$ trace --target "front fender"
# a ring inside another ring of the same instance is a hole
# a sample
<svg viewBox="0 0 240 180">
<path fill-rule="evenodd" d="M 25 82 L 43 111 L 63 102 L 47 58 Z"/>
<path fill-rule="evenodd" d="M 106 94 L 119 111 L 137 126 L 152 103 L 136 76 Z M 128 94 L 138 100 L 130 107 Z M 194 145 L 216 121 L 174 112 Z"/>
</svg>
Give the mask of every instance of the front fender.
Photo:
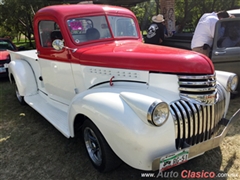
<svg viewBox="0 0 240 180">
<path fill-rule="evenodd" d="M 225 117 L 228 111 L 228 109 L 230 102 L 231 97 L 230 99 L 231 93 L 226 89 L 228 89 L 228 85 L 229 77 L 232 77 L 230 76 L 235 75 L 235 73 L 222 71 L 216 70 L 215 73 L 216 73 L 216 77 L 217 81 L 224 89 L 224 91 L 223 91 L 225 95 L 226 98 L 225 99 L 226 106 L 225 107 L 225 115 L 224 115 Z"/>
<path fill-rule="evenodd" d="M 32 95 L 37 93 L 37 86 L 35 76 L 31 67 L 28 62 L 27 62 L 23 60 L 12 60 L 9 64 L 8 71 L 9 69 L 9 77 L 11 84 L 13 80 L 12 78 L 14 78 L 14 80 L 18 88 L 19 94 L 22 96 Z"/>
<path fill-rule="evenodd" d="M 166 123 L 160 127 L 156 127 L 146 123 L 142 119 L 143 115 L 142 110 L 137 110 L 137 104 L 134 108 L 130 107 L 128 102 L 124 99 L 121 91 L 111 89 L 103 88 L 101 89 L 90 90 L 86 93 L 77 95 L 74 99 L 70 107 L 69 117 L 70 121 L 69 121 L 71 129 L 71 136 L 74 136 L 73 127 L 75 116 L 78 114 L 82 114 L 88 117 L 98 128 L 103 135 L 110 146 L 113 150 L 124 162 L 133 167 L 138 169 L 151 170 L 153 158 L 175 150 L 175 131 L 172 116 L 170 115 Z M 152 96 L 146 97 L 147 92 L 152 93 L 148 90 L 139 91 L 139 97 L 143 97 L 143 92 L 147 102 L 151 102 L 153 98 Z M 135 98 L 132 102 L 136 103 L 136 89 L 134 90 Z M 143 107 L 143 100 L 140 104 L 139 108 Z M 127 94 L 125 89 L 124 96 Z M 128 96 L 128 101 L 130 101 Z"/>
</svg>

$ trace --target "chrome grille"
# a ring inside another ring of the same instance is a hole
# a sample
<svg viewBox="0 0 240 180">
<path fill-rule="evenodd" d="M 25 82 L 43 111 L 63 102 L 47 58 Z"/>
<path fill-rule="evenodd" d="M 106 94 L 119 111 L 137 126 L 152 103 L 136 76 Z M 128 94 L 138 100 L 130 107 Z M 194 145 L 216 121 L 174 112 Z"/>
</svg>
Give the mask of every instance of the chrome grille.
<svg viewBox="0 0 240 180">
<path fill-rule="evenodd" d="M 179 149 L 185 148 L 209 139 L 215 135 L 219 128 L 218 124 L 224 114 L 225 104 L 225 98 L 224 93 L 221 88 L 221 87 L 217 85 L 217 102 L 212 105 L 202 105 L 183 100 L 183 99 L 176 101 L 170 104 L 170 111 L 172 115 L 174 122 L 175 126 L 176 140 L 176 148 Z"/>
<path fill-rule="evenodd" d="M 216 101 L 216 93 L 217 95 L 216 88 L 216 79 L 215 74 L 213 75 L 196 75 L 192 76 L 186 75 L 178 75 L 179 83 L 179 90 L 181 99 L 190 100 L 197 102 L 195 103 L 204 104 L 214 104 Z"/>
<path fill-rule="evenodd" d="M 186 75 L 188 76 L 182 75 L 178 75 L 179 81 L 179 87 L 180 93 L 188 93 L 192 94 L 199 93 L 210 93 L 215 91 L 216 85 L 216 79 L 215 75 L 196 75 L 192 76 Z"/>
</svg>

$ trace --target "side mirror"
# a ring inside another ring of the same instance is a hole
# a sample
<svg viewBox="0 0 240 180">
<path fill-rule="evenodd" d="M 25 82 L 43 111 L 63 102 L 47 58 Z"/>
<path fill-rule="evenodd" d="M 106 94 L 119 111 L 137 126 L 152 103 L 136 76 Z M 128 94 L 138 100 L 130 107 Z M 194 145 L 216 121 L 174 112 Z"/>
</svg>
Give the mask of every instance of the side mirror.
<svg viewBox="0 0 240 180">
<path fill-rule="evenodd" d="M 74 49 L 64 46 L 64 42 L 63 44 L 64 41 L 59 39 L 55 39 L 52 43 L 52 47 L 56 50 L 62 50 L 64 48 L 70 50 L 72 50 L 73 53 L 76 52 L 77 48 L 74 48 Z"/>
<path fill-rule="evenodd" d="M 63 40 L 57 39 L 55 39 L 52 43 L 52 47 L 56 50 L 61 50 L 65 47 L 64 46 Z"/>
</svg>

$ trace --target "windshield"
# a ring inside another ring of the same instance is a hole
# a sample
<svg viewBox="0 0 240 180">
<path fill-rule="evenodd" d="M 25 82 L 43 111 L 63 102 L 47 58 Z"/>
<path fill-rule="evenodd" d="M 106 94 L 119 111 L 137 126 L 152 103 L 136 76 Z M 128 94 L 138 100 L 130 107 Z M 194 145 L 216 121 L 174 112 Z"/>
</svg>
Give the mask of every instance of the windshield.
<svg viewBox="0 0 240 180">
<path fill-rule="evenodd" d="M 0 51 L 4 51 L 8 49 L 9 50 L 15 50 L 15 47 L 14 46 L 10 41 L 6 40 L 0 40 Z"/>
<path fill-rule="evenodd" d="M 138 37 L 138 35 L 136 29 L 135 24 L 133 20 L 133 19 L 126 17 L 112 16 L 108 16 L 108 20 L 109 20 L 112 31 L 114 35 L 114 37 L 124 37 L 122 36 L 129 37 Z"/>
<path fill-rule="evenodd" d="M 107 16 L 109 21 L 110 27 L 109 27 L 105 16 L 87 16 L 89 17 L 74 18 L 67 20 L 67 24 L 69 29 L 71 33 L 71 35 L 75 43 L 78 44 L 85 42 L 90 41 L 101 39 L 129 37 L 132 38 L 138 38 L 138 36 L 136 28 L 133 19 L 127 17 L 113 16 Z"/>
</svg>

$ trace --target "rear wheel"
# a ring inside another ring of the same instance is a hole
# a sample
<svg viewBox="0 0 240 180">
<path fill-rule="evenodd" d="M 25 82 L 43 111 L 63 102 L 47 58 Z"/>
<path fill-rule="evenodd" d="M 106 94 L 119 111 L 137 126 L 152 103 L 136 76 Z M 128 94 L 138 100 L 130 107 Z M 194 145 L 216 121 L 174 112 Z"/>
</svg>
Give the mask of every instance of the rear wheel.
<svg viewBox="0 0 240 180">
<path fill-rule="evenodd" d="M 85 147 L 87 151 L 89 157 L 93 165 L 98 171 L 103 172 L 107 172 L 112 170 L 118 167 L 121 163 L 122 162 L 112 150 L 101 133 L 95 125 L 89 120 L 85 120 L 83 124 L 82 130 Z"/>
</svg>

